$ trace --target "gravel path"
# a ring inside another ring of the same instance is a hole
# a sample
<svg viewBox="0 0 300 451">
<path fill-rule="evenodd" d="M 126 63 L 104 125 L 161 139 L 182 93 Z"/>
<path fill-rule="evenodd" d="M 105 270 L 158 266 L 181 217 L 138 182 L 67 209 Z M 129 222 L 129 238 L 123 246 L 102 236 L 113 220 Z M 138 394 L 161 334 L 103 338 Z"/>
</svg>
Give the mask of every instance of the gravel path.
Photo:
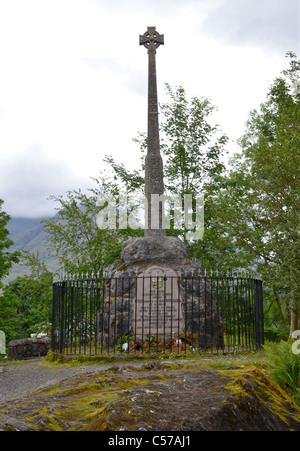
<svg viewBox="0 0 300 451">
<path fill-rule="evenodd" d="M 58 368 L 59 369 L 40 366 L 41 359 L 36 359 L 20 365 L 0 365 L 0 405 L 9 401 L 27 394 L 38 389 L 57 384 L 64 380 L 85 374 L 94 373 L 104 370 L 112 366 L 111 364 L 101 365 L 83 365 L 78 367 Z M 143 363 L 136 363 L 132 365 L 140 366 Z"/>
</svg>

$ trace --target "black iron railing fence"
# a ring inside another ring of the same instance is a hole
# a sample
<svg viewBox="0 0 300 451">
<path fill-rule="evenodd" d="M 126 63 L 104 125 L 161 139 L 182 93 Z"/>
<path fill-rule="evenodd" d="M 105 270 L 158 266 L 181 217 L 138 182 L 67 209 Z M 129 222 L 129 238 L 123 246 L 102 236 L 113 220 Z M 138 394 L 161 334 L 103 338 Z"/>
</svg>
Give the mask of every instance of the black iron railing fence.
<svg viewBox="0 0 300 451">
<path fill-rule="evenodd" d="M 53 284 L 53 305 L 52 350 L 63 353 L 76 354 L 137 353 L 135 354 L 178 352 L 235 352 L 239 350 L 259 349 L 264 342 L 262 281 L 248 274 L 184 276 L 177 277 L 164 275 L 131 275 L 127 273 L 123 276 L 109 279 L 94 277 L 79 278 L 69 277 Z"/>
</svg>

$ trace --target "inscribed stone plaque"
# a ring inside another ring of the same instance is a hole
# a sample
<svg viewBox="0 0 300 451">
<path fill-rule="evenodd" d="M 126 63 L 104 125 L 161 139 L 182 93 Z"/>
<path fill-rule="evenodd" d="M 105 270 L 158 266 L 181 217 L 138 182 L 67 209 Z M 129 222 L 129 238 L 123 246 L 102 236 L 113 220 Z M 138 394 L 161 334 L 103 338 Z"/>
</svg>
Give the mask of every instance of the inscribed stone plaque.
<svg viewBox="0 0 300 451">
<path fill-rule="evenodd" d="M 178 276 L 176 272 L 169 268 L 165 270 L 157 266 L 152 266 L 146 270 L 144 276 L 137 277 L 137 294 L 135 306 L 134 318 L 136 322 L 136 335 L 148 335 L 152 336 L 159 335 L 164 335 L 173 336 L 181 333 L 182 314 L 178 286 Z"/>
</svg>

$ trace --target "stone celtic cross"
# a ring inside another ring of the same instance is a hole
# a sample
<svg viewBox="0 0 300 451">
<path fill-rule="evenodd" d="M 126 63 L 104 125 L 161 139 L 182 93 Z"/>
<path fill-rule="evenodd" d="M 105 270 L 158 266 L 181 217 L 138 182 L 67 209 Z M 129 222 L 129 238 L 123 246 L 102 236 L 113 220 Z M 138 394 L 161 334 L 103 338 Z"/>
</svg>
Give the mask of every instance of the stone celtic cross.
<svg viewBox="0 0 300 451">
<path fill-rule="evenodd" d="M 140 45 L 144 45 L 148 50 L 154 49 L 155 50 L 162 44 L 163 46 L 164 42 L 164 35 L 159 34 L 156 30 L 156 27 L 148 27 L 147 31 L 142 35 L 140 35 Z"/>
<path fill-rule="evenodd" d="M 156 70 L 156 50 L 159 46 L 164 44 L 164 35 L 159 34 L 154 27 L 148 27 L 147 31 L 142 35 L 140 35 L 140 45 L 144 45 L 148 50 L 149 59 L 148 74 L 148 131 L 147 135 L 148 141 L 147 155 L 145 161 L 145 196 L 147 200 L 148 207 L 146 211 L 146 218 L 144 236 L 165 236 L 165 231 L 163 224 L 162 204 L 156 201 L 157 197 L 164 194 L 163 169 L 163 164 L 160 152 L 159 131 L 158 108 L 157 83 Z"/>
</svg>

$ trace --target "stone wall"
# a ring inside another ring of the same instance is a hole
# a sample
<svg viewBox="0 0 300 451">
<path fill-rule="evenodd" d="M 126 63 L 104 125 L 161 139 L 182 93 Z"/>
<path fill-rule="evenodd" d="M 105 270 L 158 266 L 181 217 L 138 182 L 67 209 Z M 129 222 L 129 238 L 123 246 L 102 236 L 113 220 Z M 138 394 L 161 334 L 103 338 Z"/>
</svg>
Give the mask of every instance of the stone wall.
<svg viewBox="0 0 300 451">
<path fill-rule="evenodd" d="M 8 356 L 9 360 L 24 360 L 32 358 L 46 356 L 51 346 L 51 338 L 27 338 L 25 339 L 14 340 L 9 343 Z"/>
</svg>

